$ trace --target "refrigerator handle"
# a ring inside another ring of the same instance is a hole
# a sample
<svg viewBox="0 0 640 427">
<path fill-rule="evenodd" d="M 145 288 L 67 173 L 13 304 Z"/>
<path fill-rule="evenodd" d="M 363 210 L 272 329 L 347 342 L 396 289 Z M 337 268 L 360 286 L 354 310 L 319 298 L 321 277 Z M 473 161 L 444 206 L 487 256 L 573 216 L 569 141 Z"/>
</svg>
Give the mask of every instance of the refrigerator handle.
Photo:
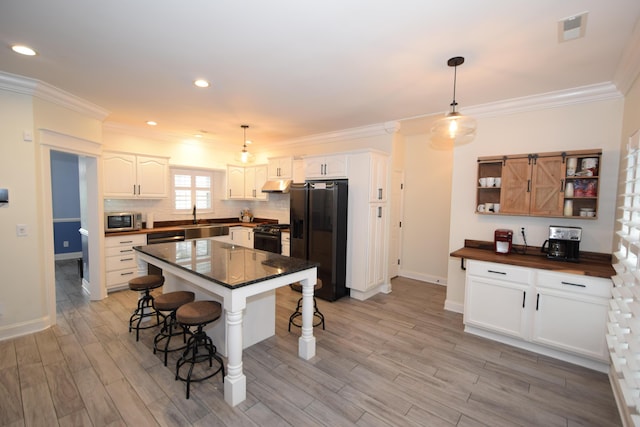
<svg viewBox="0 0 640 427">
<path fill-rule="evenodd" d="M 302 220 L 294 220 L 292 224 L 293 229 L 292 230 L 292 237 L 298 239 L 304 238 L 303 237 L 303 225 L 304 221 Z"/>
</svg>

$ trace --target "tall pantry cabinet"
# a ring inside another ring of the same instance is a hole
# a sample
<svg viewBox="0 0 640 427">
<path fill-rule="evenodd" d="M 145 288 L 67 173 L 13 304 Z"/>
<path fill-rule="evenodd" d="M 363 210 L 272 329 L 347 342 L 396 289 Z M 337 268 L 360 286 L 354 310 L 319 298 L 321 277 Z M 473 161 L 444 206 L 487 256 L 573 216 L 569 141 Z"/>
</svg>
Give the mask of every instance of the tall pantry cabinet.
<svg viewBox="0 0 640 427">
<path fill-rule="evenodd" d="M 351 256 L 351 261 L 347 263 L 347 285 L 350 289 L 350 297 L 357 299 L 364 300 L 377 293 L 389 291 L 388 277 L 387 271 L 388 267 L 387 256 L 388 214 L 389 210 L 387 197 L 388 185 L 389 156 L 383 153 L 371 151 L 349 155 L 349 218 L 348 227 L 349 231 L 348 252 Z"/>
</svg>

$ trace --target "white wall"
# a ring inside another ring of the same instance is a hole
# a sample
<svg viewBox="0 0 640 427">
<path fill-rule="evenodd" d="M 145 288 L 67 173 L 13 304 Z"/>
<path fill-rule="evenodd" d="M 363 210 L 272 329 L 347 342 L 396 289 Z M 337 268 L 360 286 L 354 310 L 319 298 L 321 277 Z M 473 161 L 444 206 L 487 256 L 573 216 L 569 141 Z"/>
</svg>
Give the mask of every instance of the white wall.
<svg viewBox="0 0 640 427">
<path fill-rule="evenodd" d="M 448 259 L 447 244 L 449 237 L 449 227 L 451 204 L 451 187 L 453 154 L 451 150 L 435 150 L 430 147 L 428 134 L 405 136 L 405 149 L 404 160 L 405 172 L 401 262 L 400 276 L 403 276 L 434 283 L 446 284 Z"/>
<path fill-rule="evenodd" d="M 46 309 L 46 293 L 42 286 L 41 255 L 39 249 L 40 235 L 38 213 L 38 179 L 39 173 L 36 167 L 36 142 L 23 142 L 23 130 L 34 132 L 33 105 L 30 96 L 0 90 L 0 117 L 2 121 L 0 128 L 0 143 L 2 155 L 0 155 L 0 187 L 9 189 L 9 203 L 0 207 L 0 269 L 1 273 L 0 300 L 0 338 L 5 334 L 11 334 L 8 327 L 18 325 L 28 325 L 45 321 Z M 29 236 L 23 237 L 16 237 L 16 224 L 26 224 Z"/>
<path fill-rule="evenodd" d="M 613 237 L 612 233 L 615 214 L 615 199 L 620 151 L 621 123 L 624 101 L 621 97 L 615 100 L 600 101 L 503 116 L 478 119 L 478 135 L 473 143 L 455 149 L 452 188 L 450 237 L 448 248 L 444 244 L 441 250 L 451 252 L 463 246 L 465 239 L 492 241 L 495 228 L 514 229 L 516 243 L 521 245 L 520 228 L 525 227 L 529 246 L 541 246 L 548 233 L 548 226 L 553 224 L 579 226 L 583 228 L 583 239 L 580 250 L 607 253 L 611 253 Z M 481 216 L 475 214 L 477 164 L 477 158 L 481 156 L 584 149 L 601 148 L 603 152 L 601 170 L 599 211 L 597 220 L 581 220 L 503 216 Z M 464 298 L 464 273 L 460 268 L 460 259 L 450 258 L 448 266 L 447 308 L 461 311 Z"/>
</svg>

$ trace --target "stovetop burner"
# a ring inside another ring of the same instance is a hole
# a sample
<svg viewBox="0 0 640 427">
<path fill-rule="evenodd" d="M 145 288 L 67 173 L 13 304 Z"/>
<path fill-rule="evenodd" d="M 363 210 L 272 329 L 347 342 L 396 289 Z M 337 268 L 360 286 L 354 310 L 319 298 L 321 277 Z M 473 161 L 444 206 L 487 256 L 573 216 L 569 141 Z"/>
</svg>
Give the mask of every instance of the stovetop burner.
<svg viewBox="0 0 640 427">
<path fill-rule="evenodd" d="M 254 231 L 263 233 L 276 234 L 280 233 L 282 229 L 287 229 L 291 226 L 288 224 L 263 224 L 255 227 Z"/>
</svg>

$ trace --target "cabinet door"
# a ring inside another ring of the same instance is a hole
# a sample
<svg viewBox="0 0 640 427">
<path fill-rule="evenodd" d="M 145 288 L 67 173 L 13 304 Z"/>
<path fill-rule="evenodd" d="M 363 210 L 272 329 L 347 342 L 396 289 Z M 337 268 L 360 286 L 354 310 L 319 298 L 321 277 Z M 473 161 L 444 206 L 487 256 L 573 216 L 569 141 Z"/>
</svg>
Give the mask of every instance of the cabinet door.
<svg viewBox="0 0 640 427">
<path fill-rule="evenodd" d="M 531 183 L 531 196 L 530 215 L 557 216 L 561 216 L 563 211 L 565 163 L 560 155 L 553 157 L 543 157 L 535 159 L 532 170 Z"/>
<path fill-rule="evenodd" d="M 104 158 L 104 172 L 103 176 L 104 180 L 104 197 L 109 198 L 130 198 L 135 197 L 137 193 L 136 170 L 136 156 L 117 153 L 105 153 Z"/>
<path fill-rule="evenodd" d="M 292 164 L 293 160 L 290 156 L 285 158 L 275 158 L 269 159 L 268 166 L 268 179 L 274 180 L 287 179 L 292 179 Z"/>
<path fill-rule="evenodd" d="M 255 198 L 256 192 L 256 171 L 255 167 L 246 167 L 244 171 L 244 197 L 250 199 Z"/>
<path fill-rule="evenodd" d="M 370 202 L 383 202 L 387 200 L 387 183 L 388 175 L 387 158 L 384 156 L 373 154 L 371 156 L 371 170 L 370 197 Z"/>
<path fill-rule="evenodd" d="M 532 341 L 547 346 L 604 361 L 608 360 L 608 351 L 605 337 L 608 306 L 608 299 L 559 291 L 552 289 L 538 288 L 537 292 Z"/>
<path fill-rule="evenodd" d="M 248 197 L 251 197 L 257 200 L 267 200 L 268 194 L 261 191 L 264 185 L 267 180 L 267 166 L 256 166 L 254 169 L 254 191 L 252 196 L 247 194 Z"/>
<path fill-rule="evenodd" d="M 384 231 L 385 227 L 386 206 L 382 204 L 372 204 L 369 208 L 369 241 L 366 248 L 368 252 L 367 263 L 366 289 L 370 289 L 384 283 L 384 273 L 386 264 L 385 257 Z"/>
<path fill-rule="evenodd" d="M 165 158 L 161 158 L 141 156 L 137 156 L 137 176 L 138 194 L 140 197 L 153 198 L 166 198 L 168 195 L 168 163 Z"/>
<path fill-rule="evenodd" d="M 464 324 L 470 325 L 517 338 L 526 338 L 526 319 L 527 291 L 530 286 L 481 277 L 467 274 L 466 283 L 464 311 Z"/>
<path fill-rule="evenodd" d="M 314 157 L 310 158 L 304 159 L 304 169 L 306 178 L 324 178 L 325 161 L 324 157 Z"/>
<path fill-rule="evenodd" d="M 329 156 L 325 158 L 325 176 L 329 178 L 339 178 L 347 176 L 347 155 L 335 155 L 333 156 Z"/>
<path fill-rule="evenodd" d="M 244 178 L 245 174 L 245 170 L 243 167 L 235 166 L 228 166 L 227 171 L 227 195 L 228 199 L 243 199 L 245 191 L 245 182 Z"/>
<path fill-rule="evenodd" d="M 530 207 L 530 194 L 531 160 L 527 158 L 506 159 L 502 169 L 501 188 L 500 202 L 501 206 L 500 211 L 505 214 L 520 214 L 525 215 L 529 213 Z"/>
</svg>

